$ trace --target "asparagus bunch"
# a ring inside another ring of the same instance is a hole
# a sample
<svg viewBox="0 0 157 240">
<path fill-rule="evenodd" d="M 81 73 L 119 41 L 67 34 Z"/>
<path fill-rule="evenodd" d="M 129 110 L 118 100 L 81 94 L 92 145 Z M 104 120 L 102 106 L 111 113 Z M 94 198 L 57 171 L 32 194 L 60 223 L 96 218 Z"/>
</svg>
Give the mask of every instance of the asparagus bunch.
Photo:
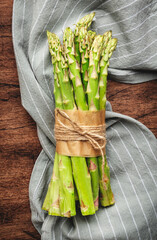
<svg viewBox="0 0 157 240">
<path fill-rule="evenodd" d="M 63 46 L 62 46 L 58 37 L 53 33 L 47 32 L 50 54 L 51 54 L 54 74 L 54 92 L 56 108 L 76 110 L 76 109 L 93 111 L 98 110 L 105 109 L 106 105 L 107 70 L 109 65 L 109 59 L 115 49 L 117 43 L 117 39 L 112 39 L 112 34 L 110 30 L 102 35 L 96 35 L 96 33 L 88 29 L 92 22 L 95 13 L 92 13 L 82 18 L 77 24 L 74 32 L 74 34 L 70 28 L 65 28 L 63 39 Z M 63 156 L 56 153 L 55 158 L 52 178 L 50 182 L 45 200 L 42 208 L 47 211 L 51 215 L 66 217 L 76 216 L 76 200 L 79 200 L 80 208 L 82 215 L 92 215 L 98 210 L 99 204 L 99 195 L 101 206 L 108 206 L 114 204 L 114 199 L 110 184 L 110 175 L 108 163 L 104 155 L 105 163 L 101 157 L 92 157 L 88 158 L 82 157 L 77 157 Z"/>
</svg>

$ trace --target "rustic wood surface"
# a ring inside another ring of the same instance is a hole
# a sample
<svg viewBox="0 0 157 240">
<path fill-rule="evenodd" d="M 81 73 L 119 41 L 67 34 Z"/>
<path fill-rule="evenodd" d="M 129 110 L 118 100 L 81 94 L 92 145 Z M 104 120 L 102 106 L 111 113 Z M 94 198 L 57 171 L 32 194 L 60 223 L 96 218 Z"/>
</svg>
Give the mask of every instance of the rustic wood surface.
<svg viewBox="0 0 157 240">
<path fill-rule="evenodd" d="M 20 91 L 12 43 L 11 25 L 12 17 L 12 9 L 13 1 L 7 0 L 0 2 L 0 25 L 1 29 L 0 42 L 0 88 L 1 86 L 0 99 L 1 118 L 0 125 L 0 164 L 1 168 L 0 173 L 0 177 L 1 181 L 0 186 L 0 219 L 1 223 L 0 230 L 0 239 L 9 240 L 16 240 L 20 239 L 24 240 L 37 239 L 41 239 L 31 222 L 31 214 L 29 205 L 28 190 L 29 182 L 34 163 L 41 150 L 41 147 L 37 136 L 35 123 L 23 108 L 21 105 Z M 144 124 L 157 136 L 157 86 L 156 81 L 135 85 L 121 84 L 113 81 L 109 81 L 108 86 L 108 99 L 112 105 L 113 111 L 128 115 L 138 120 Z"/>
</svg>

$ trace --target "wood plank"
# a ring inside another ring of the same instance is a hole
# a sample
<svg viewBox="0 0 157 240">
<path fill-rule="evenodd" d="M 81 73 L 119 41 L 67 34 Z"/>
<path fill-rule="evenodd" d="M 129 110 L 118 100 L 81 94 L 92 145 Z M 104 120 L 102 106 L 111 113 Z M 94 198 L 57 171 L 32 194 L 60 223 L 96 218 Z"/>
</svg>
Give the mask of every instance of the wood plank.
<svg viewBox="0 0 157 240">
<path fill-rule="evenodd" d="M 153 81 L 147 82 L 146 83 L 136 84 L 137 85 L 119 83 L 114 81 L 108 81 L 107 94 L 107 98 L 110 102 L 112 106 L 113 111 L 130 116 L 130 117 L 134 118 L 142 123 L 146 126 L 153 132 L 156 137 L 157 135 L 157 84 L 157 80 Z"/>
</svg>

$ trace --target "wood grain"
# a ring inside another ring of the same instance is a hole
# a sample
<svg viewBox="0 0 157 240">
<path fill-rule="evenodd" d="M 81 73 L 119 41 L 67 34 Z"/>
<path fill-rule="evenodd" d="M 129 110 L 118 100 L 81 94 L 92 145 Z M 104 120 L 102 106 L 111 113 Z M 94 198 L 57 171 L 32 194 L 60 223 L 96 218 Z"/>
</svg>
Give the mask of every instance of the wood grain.
<svg viewBox="0 0 157 240">
<path fill-rule="evenodd" d="M 124 84 L 112 81 L 108 81 L 107 91 L 107 98 L 110 102 L 112 106 L 113 111 L 130 116 L 130 117 L 134 118 L 142 123 L 150 129 L 154 134 L 157 138 L 157 80 L 153 81 L 134 85 L 130 84 Z"/>
<path fill-rule="evenodd" d="M 0 42 L 0 105 L 1 112 L 0 131 L 0 164 L 1 168 L 0 175 L 1 182 L 0 187 L 0 195 L 1 199 L 0 204 L 0 239 L 7 240 L 21 240 L 41 239 L 39 235 L 31 223 L 31 215 L 29 203 L 28 192 L 29 182 L 31 174 L 35 161 L 41 150 L 41 148 L 36 131 L 36 125 L 34 122 L 21 105 L 20 91 L 14 55 L 12 43 L 11 27 L 12 15 L 12 9 L 13 1 L 7 0 L 5 2 L 1 1 L 0 4 L 0 25 L 1 29 Z M 156 96 L 157 88 L 156 81 L 135 85 L 122 84 L 112 81 L 108 81 L 108 92 L 107 96 L 112 105 L 113 111 L 128 115 L 140 121 L 144 124 L 157 136 L 157 94 Z"/>
</svg>

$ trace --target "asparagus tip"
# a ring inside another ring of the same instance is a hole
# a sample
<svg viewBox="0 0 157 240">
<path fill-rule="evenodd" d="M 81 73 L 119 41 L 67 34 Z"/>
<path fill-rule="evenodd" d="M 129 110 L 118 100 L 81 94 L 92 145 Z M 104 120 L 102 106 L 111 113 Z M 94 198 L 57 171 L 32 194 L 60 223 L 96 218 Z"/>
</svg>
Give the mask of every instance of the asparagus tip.
<svg viewBox="0 0 157 240">
<path fill-rule="evenodd" d="M 87 15 L 86 15 L 79 20 L 76 25 L 77 27 L 86 26 L 87 26 L 87 28 L 90 26 L 95 15 L 95 12 L 93 12 L 91 13 Z"/>
</svg>

